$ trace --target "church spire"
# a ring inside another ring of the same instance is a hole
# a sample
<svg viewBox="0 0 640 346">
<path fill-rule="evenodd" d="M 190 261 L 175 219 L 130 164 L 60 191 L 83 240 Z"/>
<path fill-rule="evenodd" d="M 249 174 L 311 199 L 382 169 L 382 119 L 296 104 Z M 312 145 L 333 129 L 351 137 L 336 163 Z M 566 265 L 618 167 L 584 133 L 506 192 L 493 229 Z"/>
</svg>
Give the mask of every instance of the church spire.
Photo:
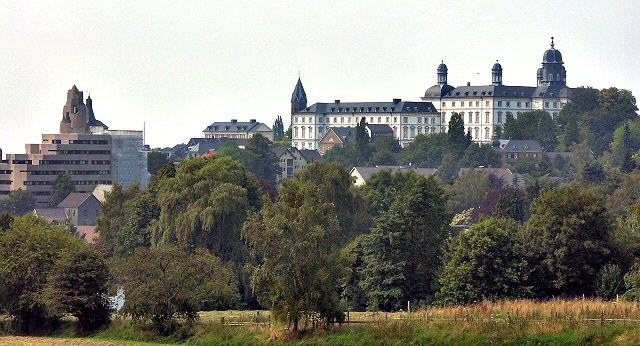
<svg viewBox="0 0 640 346">
<path fill-rule="evenodd" d="M 300 76 L 293 91 L 291 101 L 291 113 L 292 115 L 297 112 L 301 111 L 307 107 L 307 99 L 305 91 L 301 81 Z"/>
</svg>

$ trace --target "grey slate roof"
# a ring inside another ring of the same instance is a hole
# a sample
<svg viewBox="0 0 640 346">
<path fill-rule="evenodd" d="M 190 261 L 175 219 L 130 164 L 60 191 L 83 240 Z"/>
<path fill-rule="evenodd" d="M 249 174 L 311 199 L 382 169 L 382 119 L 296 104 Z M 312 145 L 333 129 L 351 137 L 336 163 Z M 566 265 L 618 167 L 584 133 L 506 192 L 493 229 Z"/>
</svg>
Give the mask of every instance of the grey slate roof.
<svg viewBox="0 0 640 346">
<path fill-rule="evenodd" d="M 289 148 L 284 146 L 273 146 L 271 149 L 272 153 L 273 151 L 275 155 L 277 158 L 280 158 L 283 154 L 289 150 Z"/>
<path fill-rule="evenodd" d="M 254 120 L 247 122 L 239 122 L 233 120 L 229 122 L 215 122 L 210 125 L 203 131 L 226 132 L 234 133 L 237 132 L 247 132 L 252 130 L 260 125 L 266 126 L 265 124 L 258 122 Z"/>
<path fill-rule="evenodd" d="M 219 150 L 228 142 L 235 142 L 239 146 L 246 146 L 247 139 L 228 138 L 224 138 L 192 138 L 189 142 L 188 146 L 189 152 L 193 155 L 201 156 L 206 153 L 210 150 Z"/>
<path fill-rule="evenodd" d="M 298 103 L 302 103 L 306 104 L 307 102 L 307 98 L 302 84 L 300 78 L 299 78 L 292 94 L 291 102 L 293 102 L 297 101 Z"/>
<path fill-rule="evenodd" d="M 344 144 L 351 144 L 355 143 L 355 135 L 356 131 L 355 128 L 347 127 L 331 127 L 329 130 L 334 132 L 340 139 L 343 143 Z"/>
<path fill-rule="evenodd" d="M 442 84 L 437 84 L 427 89 L 424 95 L 426 97 L 441 97 L 445 95 L 455 89 L 456 88 L 452 86 L 447 84 L 440 85 Z"/>
<path fill-rule="evenodd" d="M 371 136 L 382 135 L 393 135 L 393 130 L 389 125 L 385 124 L 367 124 L 366 126 L 369 130 L 371 132 Z"/>
<path fill-rule="evenodd" d="M 323 103 L 316 103 L 300 111 L 298 114 L 303 113 L 328 113 L 332 114 L 337 113 L 370 113 L 374 112 L 379 113 L 393 113 L 424 112 L 428 112 L 432 113 L 437 111 L 433 104 L 430 102 L 396 100 L 389 102 L 345 102 Z"/>
<path fill-rule="evenodd" d="M 432 176 L 438 171 L 434 168 L 421 168 L 410 166 L 377 166 L 375 167 L 354 167 L 353 169 L 358 171 L 362 177 L 365 181 L 369 180 L 373 174 L 385 170 L 389 170 L 393 173 L 402 173 L 413 172 L 419 175 L 427 177 Z"/>
<path fill-rule="evenodd" d="M 67 217 L 63 208 L 35 208 L 33 213 L 37 216 L 46 219 L 49 223 L 58 222 L 66 221 Z"/>
<path fill-rule="evenodd" d="M 77 208 L 85 202 L 89 198 L 96 198 L 92 193 L 88 192 L 84 193 L 80 192 L 72 192 L 62 201 L 56 206 L 59 208 Z"/>
<path fill-rule="evenodd" d="M 434 85 L 425 91 L 425 97 L 459 98 L 470 97 L 474 98 L 479 97 L 532 98 L 543 97 L 571 97 L 573 89 L 563 86 L 558 85 L 534 87 L 524 86 L 491 85 L 469 86 L 461 86 L 453 88 L 445 93 L 443 88 L 441 94 L 435 89 L 440 89 L 440 85 Z"/>
<path fill-rule="evenodd" d="M 543 150 L 541 146 L 538 141 L 532 140 L 499 140 L 495 141 L 500 145 L 494 149 L 499 152 L 542 152 Z"/>
<path fill-rule="evenodd" d="M 301 149 L 300 152 L 307 161 L 308 162 L 313 162 L 322 160 L 320 153 L 316 150 L 305 149 Z"/>
</svg>

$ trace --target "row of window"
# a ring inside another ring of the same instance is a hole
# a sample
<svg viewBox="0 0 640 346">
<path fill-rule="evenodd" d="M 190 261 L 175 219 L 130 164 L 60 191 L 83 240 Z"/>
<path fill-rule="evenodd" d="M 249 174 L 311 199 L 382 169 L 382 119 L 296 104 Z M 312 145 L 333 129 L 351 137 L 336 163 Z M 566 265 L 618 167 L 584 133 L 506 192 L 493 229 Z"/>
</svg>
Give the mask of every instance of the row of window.
<svg viewBox="0 0 640 346">
<path fill-rule="evenodd" d="M 12 172 L 12 170 L 0 170 L 0 174 L 11 174 Z"/>
<path fill-rule="evenodd" d="M 55 151 L 59 154 L 78 155 L 110 155 L 112 151 L 106 150 L 53 150 Z"/>
<path fill-rule="evenodd" d="M 421 135 L 423 134 L 422 129 L 422 127 L 417 127 L 417 128 L 412 126 L 410 127 L 405 126 L 402 130 L 402 138 L 405 139 L 414 139 L 417 135 Z M 432 134 L 437 133 L 437 128 L 435 127 L 425 127 L 424 130 L 424 134 L 428 134 L 430 133 Z M 394 128 L 394 134 L 396 134 L 396 128 Z M 416 132 L 417 129 L 417 134 Z"/>
<path fill-rule="evenodd" d="M 469 107 L 473 107 L 473 105 L 474 101 L 467 101 L 467 106 Z M 457 106 L 456 101 L 452 101 L 451 103 L 451 107 L 455 107 Z M 460 107 L 465 107 L 465 101 L 460 101 Z M 475 101 L 475 107 L 480 107 L 480 101 Z M 490 101 L 485 101 L 485 107 L 489 107 L 490 105 Z M 446 107 L 446 102 L 442 102 L 442 107 Z"/>
<path fill-rule="evenodd" d="M 329 118 L 319 117 L 318 119 L 318 123 L 322 123 L 345 124 L 345 117 L 333 117 Z M 390 124 L 391 117 L 387 116 L 384 122 L 382 121 L 383 117 L 369 117 L 369 124 Z M 418 124 L 424 123 L 425 124 L 431 123 L 432 124 L 436 124 L 436 117 L 417 117 L 416 120 Z M 311 124 L 314 122 L 312 117 L 295 117 L 294 120 L 295 124 L 300 123 L 305 124 L 308 118 L 308 123 Z M 352 122 L 352 117 L 346 117 L 346 123 L 349 124 Z M 409 117 L 403 117 L 404 124 L 409 122 Z M 397 123 L 398 120 L 397 117 L 393 117 L 393 123 Z M 360 118 L 354 117 L 353 121 L 358 121 Z"/>
<path fill-rule="evenodd" d="M 479 140 L 484 139 L 482 138 L 480 136 L 480 128 L 478 127 L 473 128 L 469 127 L 467 129 L 467 133 L 473 134 L 472 135 L 474 139 Z M 491 135 L 490 128 L 485 126 L 484 131 L 484 137 L 485 141 L 491 139 Z"/>
<path fill-rule="evenodd" d="M 39 164 L 42 165 L 110 165 L 110 160 L 40 160 Z"/>
<path fill-rule="evenodd" d="M 10 180 L 0 180 L 0 185 L 10 185 L 12 181 Z"/>
</svg>

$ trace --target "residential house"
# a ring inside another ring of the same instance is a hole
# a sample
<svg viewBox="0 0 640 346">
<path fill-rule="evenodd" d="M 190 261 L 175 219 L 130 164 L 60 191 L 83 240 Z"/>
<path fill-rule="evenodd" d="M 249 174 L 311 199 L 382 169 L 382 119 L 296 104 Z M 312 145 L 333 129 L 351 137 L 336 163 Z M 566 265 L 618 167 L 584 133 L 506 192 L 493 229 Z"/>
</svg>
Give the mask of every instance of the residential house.
<svg viewBox="0 0 640 346">
<path fill-rule="evenodd" d="M 319 143 L 319 153 L 323 156 L 327 151 L 331 149 L 336 145 L 345 147 L 355 144 L 355 135 L 356 131 L 355 128 L 347 127 L 332 127 L 328 129 L 328 130 L 320 140 Z"/>
<path fill-rule="evenodd" d="M 493 140 L 493 146 L 495 151 L 500 154 L 502 165 L 506 165 L 517 161 L 522 158 L 528 157 L 541 158 L 544 152 L 539 142 L 532 140 Z"/>
<path fill-rule="evenodd" d="M 261 135 L 272 141 L 274 140 L 273 130 L 265 124 L 256 121 L 256 119 L 252 119 L 248 122 L 238 122 L 237 119 L 231 119 L 231 122 L 215 122 L 208 126 L 203 132 L 205 138 L 224 138 L 247 139 L 257 134 Z"/>
<path fill-rule="evenodd" d="M 100 202 L 91 192 L 72 192 L 63 201 L 59 203 L 57 207 L 63 209 L 67 217 L 74 226 L 93 226 L 100 215 Z"/>
</svg>

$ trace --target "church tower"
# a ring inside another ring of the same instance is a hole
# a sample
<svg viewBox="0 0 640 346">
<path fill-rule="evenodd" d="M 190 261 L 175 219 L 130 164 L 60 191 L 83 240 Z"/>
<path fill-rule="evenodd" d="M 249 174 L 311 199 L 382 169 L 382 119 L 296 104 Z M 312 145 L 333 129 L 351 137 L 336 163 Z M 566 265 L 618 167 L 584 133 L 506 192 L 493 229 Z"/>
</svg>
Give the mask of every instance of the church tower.
<svg viewBox="0 0 640 346">
<path fill-rule="evenodd" d="M 89 133 L 89 128 L 87 122 L 87 118 L 86 107 L 83 101 L 83 93 L 79 91 L 74 84 L 67 94 L 67 101 L 63 108 L 63 117 L 60 123 L 60 133 Z"/>
<path fill-rule="evenodd" d="M 538 70 L 537 74 L 538 86 L 566 86 L 566 70 L 563 65 L 562 54 L 554 48 L 554 38 L 551 36 L 551 45 L 550 49 L 546 50 L 543 56 L 542 67 Z"/>
<path fill-rule="evenodd" d="M 291 97 L 291 124 L 293 124 L 293 115 L 298 112 L 308 107 L 307 106 L 307 99 L 305 91 L 303 86 L 299 77 Z"/>
</svg>

